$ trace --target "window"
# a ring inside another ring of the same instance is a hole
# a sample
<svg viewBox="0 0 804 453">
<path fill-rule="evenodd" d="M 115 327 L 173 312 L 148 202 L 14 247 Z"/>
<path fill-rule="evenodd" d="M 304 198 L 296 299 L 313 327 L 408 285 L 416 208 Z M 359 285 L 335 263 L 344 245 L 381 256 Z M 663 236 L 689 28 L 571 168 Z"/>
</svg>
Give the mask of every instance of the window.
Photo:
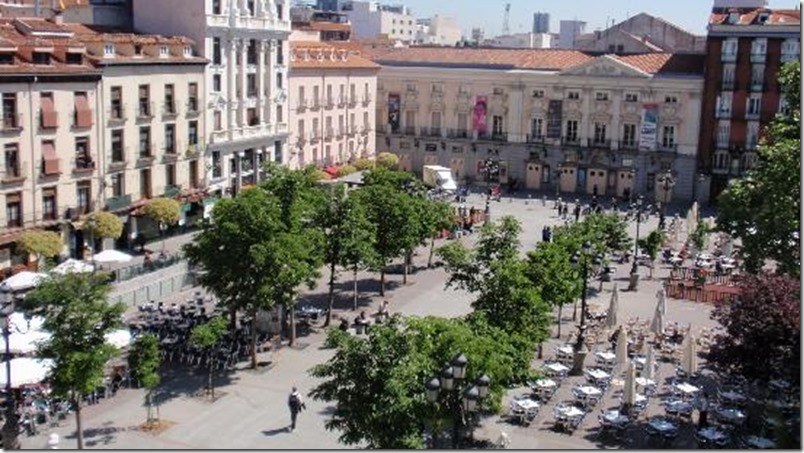
<svg viewBox="0 0 804 453">
<path fill-rule="evenodd" d="M 48 188 L 42 188 L 42 213 L 44 221 L 50 221 L 57 220 L 57 196 L 56 187 L 52 187 Z"/>
<path fill-rule="evenodd" d="M 22 217 L 21 192 L 6 194 L 6 210 L 7 228 L 22 227 Z"/>
<path fill-rule="evenodd" d="M 219 131 L 223 129 L 222 126 L 222 112 L 219 110 L 215 110 L 213 113 L 213 126 L 215 131 Z"/>
<path fill-rule="evenodd" d="M 275 119 L 276 123 L 282 123 L 283 121 L 283 108 L 281 105 L 277 105 L 279 106 L 276 106 L 276 117 Z"/>
<path fill-rule="evenodd" d="M 746 144 L 746 148 L 750 150 L 755 150 L 758 143 L 759 137 L 759 121 L 750 121 L 747 125 Z"/>
<path fill-rule="evenodd" d="M 139 132 L 139 158 L 147 158 L 152 157 L 151 150 L 151 131 L 150 127 L 140 127 Z"/>
<path fill-rule="evenodd" d="M 11 129 L 20 127 L 20 123 L 17 111 L 17 98 L 16 93 L 3 93 L 2 102 L 3 128 L 7 129 Z"/>
<path fill-rule="evenodd" d="M 212 151 L 212 178 L 218 178 L 222 177 L 221 153 L 220 151 Z"/>
<path fill-rule="evenodd" d="M 175 124 L 165 124 L 165 148 L 164 152 L 167 154 L 176 154 L 176 128 Z"/>
<path fill-rule="evenodd" d="M 713 165 L 715 169 L 722 170 L 726 170 L 728 166 L 729 156 L 728 152 L 722 151 L 717 151 L 714 156 L 714 163 Z"/>
<path fill-rule="evenodd" d="M 623 135 L 622 137 L 624 147 L 634 147 L 636 143 L 636 124 L 629 124 L 625 123 L 627 124 L 623 124 Z"/>
<path fill-rule="evenodd" d="M 504 92 L 503 88 L 500 88 L 496 87 L 494 88 L 493 89 L 493 95 L 500 96 L 501 96 L 505 93 Z"/>
<path fill-rule="evenodd" d="M 467 132 L 468 116 L 469 115 L 461 113 L 457 115 L 457 123 L 458 131 L 461 132 Z"/>
<path fill-rule="evenodd" d="M 198 88 L 198 84 L 194 82 L 188 84 L 188 111 L 193 112 L 199 112 Z"/>
<path fill-rule="evenodd" d="M 212 86 L 213 84 L 212 91 L 217 93 L 221 92 L 222 86 L 222 78 L 220 74 L 214 74 L 212 79 L 213 81 Z"/>
<path fill-rule="evenodd" d="M 539 139 L 542 137 L 543 123 L 543 118 L 532 118 L 531 123 L 531 129 L 530 133 L 532 139 Z"/>
<path fill-rule="evenodd" d="M 596 92 L 595 97 L 596 100 L 599 101 L 608 101 L 609 99 L 609 94 L 606 92 Z"/>
<path fill-rule="evenodd" d="M 756 38 L 752 43 L 751 53 L 752 57 L 757 56 L 765 56 L 767 49 L 767 38 Z"/>
<path fill-rule="evenodd" d="M 75 148 L 76 152 L 75 159 L 77 169 L 90 169 L 94 168 L 94 163 L 91 158 L 90 149 L 89 137 L 77 137 L 75 140 Z"/>
<path fill-rule="evenodd" d="M 51 55 L 46 52 L 38 52 L 34 51 L 32 54 L 32 63 L 36 65 L 49 65 L 50 63 Z"/>
<path fill-rule="evenodd" d="M 104 56 L 107 58 L 113 57 L 115 54 L 115 49 L 114 45 L 110 44 L 105 44 L 104 47 Z"/>
<path fill-rule="evenodd" d="M 81 53 L 73 52 L 69 52 L 67 53 L 66 54 L 66 64 L 71 65 L 82 65 L 83 63 L 83 56 Z"/>
<path fill-rule="evenodd" d="M 782 63 L 790 61 L 799 60 L 800 56 L 800 44 L 798 39 L 788 39 L 783 41 L 781 51 L 781 59 Z"/>
<path fill-rule="evenodd" d="M 259 123 L 259 118 L 257 114 L 257 109 L 255 108 L 248 108 L 246 112 L 246 116 L 247 124 L 250 126 L 257 126 Z"/>
<path fill-rule="evenodd" d="M 44 93 L 44 92 L 40 94 L 40 127 L 43 129 L 50 129 L 58 127 L 58 118 L 55 110 L 54 97 L 52 92 Z"/>
<path fill-rule="evenodd" d="M 566 139 L 569 141 L 574 142 L 578 140 L 578 120 L 568 120 L 566 124 Z"/>
<path fill-rule="evenodd" d="M 282 143 L 279 139 L 274 142 L 274 159 L 276 162 L 283 163 Z"/>
<path fill-rule="evenodd" d="M 784 98 L 785 97 L 781 97 L 780 100 L 778 112 L 782 115 L 788 118 L 791 114 L 791 110 L 788 104 Z"/>
<path fill-rule="evenodd" d="M 213 50 L 212 61 L 213 65 L 222 65 L 222 53 L 221 38 L 215 36 L 213 39 L 212 52 Z"/>
<path fill-rule="evenodd" d="M 504 134 L 503 127 L 503 117 L 495 114 L 492 118 L 492 135 L 498 136 Z"/>
<path fill-rule="evenodd" d="M 671 104 L 675 104 L 679 102 L 678 101 L 677 97 L 672 95 L 667 95 L 669 96 L 665 96 L 665 103 Z"/>
<path fill-rule="evenodd" d="M 407 83 L 406 86 L 406 91 L 409 92 L 417 92 L 417 89 L 416 84 L 412 83 Z"/>
<path fill-rule="evenodd" d="M 188 145 L 193 146 L 197 145 L 199 141 L 198 136 L 198 120 L 188 121 Z"/>
<path fill-rule="evenodd" d="M 15 62 L 14 54 L 12 53 L 2 52 L 4 53 L 0 53 L 0 65 L 13 65 Z"/>
<path fill-rule="evenodd" d="M 580 98 L 580 93 L 576 91 L 571 91 L 567 93 L 567 99 L 574 100 L 579 100 Z"/>
<path fill-rule="evenodd" d="M 604 144 L 606 140 L 606 124 L 602 123 L 595 123 L 594 128 L 594 144 Z"/>
<path fill-rule="evenodd" d="M 765 77 L 765 69 L 764 65 L 752 65 L 752 76 L 751 83 L 752 85 L 751 89 L 761 91 L 764 83 Z"/>
<path fill-rule="evenodd" d="M 736 59 L 737 49 L 738 41 L 737 43 L 736 37 L 732 39 L 727 39 L 722 42 L 722 55 L 726 61 L 727 57 L 732 57 Z"/>
<path fill-rule="evenodd" d="M 730 136 L 730 121 L 721 121 L 718 123 L 717 138 L 717 147 L 722 148 L 726 148 L 729 146 Z"/>
<path fill-rule="evenodd" d="M 276 64 L 279 65 L 283 65 L 284 63 L 283 45 L 283 41 L 281 40 L 277 40 L 276 55 Z"/>
<path fill-rule="evenodd" d="M 544 90 L 534 90 L 532 94 L 532 97 L 535 98 L 544 98 Z"/>
<path fill-rule="evenodd" d="M 283 74 L 280 72 L 276 74 L 276 85 L 278 89 L 282 89 L 283 87 Z"/>
<path fill-rule="evenodd" d="M 163 58 L 167 58 L 169 55 L 169 48 L 166 46 L 160 46 L 159 55 Z"/>
<path fill-rule="evenodd" d="M 315 108 L 319 107 L 320 105 L 320 100 L 319 85 L 318 87 L 317 85 L 313 87 L 313 103 Z"/>
<path fill-rule="evenodd" d="M 355 84 L 351 84 L 350 87 L 350 97 L 349 99 L 350 103 L 356 102 L 356 86 Z"/>
<path fill-rule="evenodd" d="M 732 97 L 730 92 L 723 92 L 717 99 L 717 109 L 716 116 L 720 118 L 726 118 L 730 117 L 731 113 L 732 101 Z"/>
<path fill-rule="evenodd" d="M 406 111 L 405 114 L 405 124 L 406 128 L 410 129 L 415 128 L 415 112 L 413 111 Z"/>
<path fill-rule="evenodd" d="M 111 140 L 112 162 L 116 163 L 125 161 L 124 142 L 124 135 L 122 129 L 116 129 L 111 131 Z"/>
<path fill-rule="evenodd" d="M 222 14 L 222 11 L 221 0 L 212 0 L 212 14 L 218 15 Z"/>
<path fill-rule="evenodd" d="M 327 84 L 326 89 L 326 102 L 329 107 L 332 103 L 333 101 L 332 90 L 332 86 Z"/>
<path fill-rule="evenodd" d="M 298 105 L 301 106 L 306 106 L 305 91 L 305 87 L 303 86 L 299 86 L 298 91 Z"/>
<path fill-rule="evenodd" d="M 5 178 L 17 178 L 21 176 L 21 172 L 19 158 L 19 150 L 17 144 L 8 144 L 4 146 Z"/>
<path fill-rule="evenodd" d="M 675 139 L 675 126 L 669 125 L 663 127 L 662 132 L 662 146 L 665 148 L 672 148 L 676 146 Z"/>
<path fill-rule="evenodd" d="M 91 211 L 91 181 L 81 181 L 77 183 L 77 206 L 78 214 L 82 215 L 87 213 Z"/>
<path fill-rule="evenodd" d="M 151 169 L 141 169 L 140 172 L 140 197 L 144 199 L 148 199 L 152 197 L 151 178 Z"/>
<path fill-rule="evenodd" d="M 760 115 L 761 103 L 761 98 L 756 96 L 752 96 L 747 100 L 747 104 L 746 115 L 748 116 L 757 117 Z"/>
<path fill-rule="evenodd" d="M 125 174 L 126 173 L 122 172 L 111 174 L 112 197 L 116 197 L 125 196 Z"/>
<path fill-rule="evenodd" d="M 48 176 L 53 175 L 58 175 L 60 172 L 60 160 L 57 155 L 54 141 L 50 140 L 46 140 L 41 142 L 42 156 L 42 175 Z"/>
<path fill-rule="evenodd" d="M 252 97 L 257 97 L 257 81 L 256 74 L 247 74 L 247 96 Z"/>
<path fill-rule="evenodd" d="M 189 181 L 190 187 L 194 189 L 199 187 L 198 164 L 198 160 L 194 160 L 189 163 Z"/>
<path fill-rule="evenodd" d="M 165 100 L 164 98 L 165 105 L 165 113 L 172 114 L 176 113 L 175 100 L 175 92 L 173 84 L 165 84 Z"/>
<path fill-rule="evenodd" d="M 111 117 L 118 120 L 123 119 L 122 89 L 122 87 L 118 86 L 113 86 L 110 91 L 111 93 Z"/>
<path fill-rule="evenodd" d="M 249 39 L 247 47 L 247 65 L 258 65 L 257 41 L 253 39 Z"/>
<path fill-rule="evenodd" d="M 634 93 L 626 93 L 625 96 L 625 102 L 638 102 L 638 94 Z"/>
<path fill-rule="evenodd" d="M 166 176 L 166 186 L 176 186 L 176 164 L 168 164 L 165 166 Z"/>
<path fill-rule="evenodd" d="M 88 128 L 92 126 L 92 111 L 90 106 L 87 92 L 74 92 L 74 122 L 73 126 L 76 128 Z"/>
<path fill-rule="evenodd" d="M 140 85 L 138 90 L 139 96 L 139 117 L 150 117 L 151 115 L 150 101 L 149 90 L 149 85 Z"/>
<path fill-rule="evenodd" d="M 723 64 L 722 80 L 723 90 L 728 90 L 733 89 L 735 77 L 735 64 Z"/>
</svg>

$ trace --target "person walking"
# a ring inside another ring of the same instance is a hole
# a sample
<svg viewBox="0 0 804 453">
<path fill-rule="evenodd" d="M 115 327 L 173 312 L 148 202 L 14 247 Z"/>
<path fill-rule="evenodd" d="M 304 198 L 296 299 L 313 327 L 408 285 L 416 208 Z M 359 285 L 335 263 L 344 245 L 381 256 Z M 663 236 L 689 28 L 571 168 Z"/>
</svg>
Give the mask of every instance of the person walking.
<svg viewBox="0 0 804 453">
<path fill-rule="evenodd" d="M 302 399 L 302 397 L 295 386 L 294 386 L 290 395 L 289 394 L 288 402 L 291 418 L 291 425 L 289 429 L 292 433 L 295 430 L 297 417 L 302 410 L 306 408 L 306 406 Z"/>
<path fill-rule="evenodd" d="M 699 401 L 699 409 L 698 428 L 701 429 L 708 427 L 708 412 L 709 408 L 708 395 L 704 391 Z"/>
</svg>

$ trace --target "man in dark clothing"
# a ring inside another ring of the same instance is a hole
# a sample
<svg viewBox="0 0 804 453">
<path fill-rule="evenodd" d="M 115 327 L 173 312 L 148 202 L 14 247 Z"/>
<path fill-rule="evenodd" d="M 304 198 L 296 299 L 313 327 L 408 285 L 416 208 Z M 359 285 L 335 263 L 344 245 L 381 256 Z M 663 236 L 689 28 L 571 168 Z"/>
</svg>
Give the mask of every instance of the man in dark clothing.
<svg viewBox="0 0 804 453">
<path fill-rule="evenodd" d="M 576 203 L 575 207 L 574 212 L 575 221 L 578 222 L 580 217 L 581 209 L 580 203 Z"/>
<path fill-rule="evenodd" d="M 290 432 L 294 431 L 296 426 L 296 420 L 299 412 L 306 408 L 301 396 L 296 387 L 293 387 L 288 399 L 288 404 L 291 416 L 291 421 Z"/>
</svg>

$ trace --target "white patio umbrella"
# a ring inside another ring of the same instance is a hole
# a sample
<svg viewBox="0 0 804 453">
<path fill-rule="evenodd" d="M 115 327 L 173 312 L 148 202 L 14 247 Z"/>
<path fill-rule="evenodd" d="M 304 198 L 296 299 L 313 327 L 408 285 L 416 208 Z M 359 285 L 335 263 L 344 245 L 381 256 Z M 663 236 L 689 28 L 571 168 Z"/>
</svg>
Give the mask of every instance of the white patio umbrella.
<svg viewBox="0 0 804 453">
<path fill-rule="evenodd" d="M 35 351 L 39 344 L 50 339 L 51 335 L 50 333 L 42 331 L 30 331 L 23 333 L 17 332 L 12 329 L 11 333 L 9 336 L 9 350 L 13 353 L 28 354 Z"/>
<path fill-rule="evenodd" d="M 698 362 L 696 350 L 695 338 L 693 334 L 688 334 L 688 342 L 685 351 L 682 364 L 683 370 L 688 374 L 686 375 L 691 375 L 697 372 Z"/>
<path fill-rule="evenodd" d="M 11 276 L 0 284 L 0 291 L 20 291 L 30 289 L 34 287 L 42 280 L 47 277 L 47 274 L 24 271 Z"/>
<path fill-rule="evenodd" d="M 117 250 L 111 249 L 109 250 L 105 250 L 93 256 L 93 261 L 100 263 L 113 263 L 126 262 L 130 261 L 133 257 L 123 252 Z"/>
<path fill-rule="evenodd" d="M 616 344 L 615 356 L 615 365 L 619 367 L 620 366 L 626 364 L 628 359 L 627 350 L 627 337 L 625 329 L 621 328 L 619 332 Z"/>
<path fill-rule="evenodd" d="M 91 264 L 81 261 L 73 259 L 68 259 L 54 268 L 52 272 L 60 274 L 75 273 L 87 273 L 92 272 L 94 268 Z"/>
<path fill-rule="evenodd" d="M 22 312 L 14 312 L 9 317 L 9 323 L 13 330 L 26 332 L 31 331 L 37 331 L 41 330 L 45 320 L 40 316 L 34 316 L 27 320 L 25 316 Z"/>
<path fill-rule="evenodd" d="M 624 384 L 623 395 L 623 403 L 630 407 L 634 405 L 636 401 L 636 368 L 634 362 L 629 362 L 627 370 Z"/>
<path fill-rule="evenodd" d="M 606 327 L 612 328 L 616 326 L 618 321 L 618 311 L 619 307 L 618 298 L 618 287 L 615 282 L 607 314 L 606 323 Z"/>
<path fill-rule="evenodd" d="M 643 376 L 648 379 L 654 379 L 655 369 L 655 355 L 654 350 L 652 345 L 648 345 L 647 348 L 648 348 L 646 358 L 646 362 L 643 369 Z"/>
<path fill-rule="evenodd" d="M 24 357 L 15 358 L 10 361 L 11 373 L 11 388 L 17 388 L 21 386 L 41 383 L 47 376 L 53 365 L 52 359 L 39 359 Z M 0 373 L 0 386 L 5 386 L 7 381 L 5 372 Z"/>
<path fill-rule="evenodd" d="M 699 222 L 700 218 L 699 206 L 697 201 L 695 201 L 692 206 L 692 210 L 693 216 L 692 218 L 695 225 Z"/>
<path fill-rule="evenodd" d="M 110 332 L 105 335 L 106 342 L 118 348 L 126 348 L 131 344 L 132 338 L 130 331 L 127 329 L 119 329 Z"/>
<path fill-rule="evenodd" d="M 663 286 L 657 293 L 657 305 L 656 310 L 661 311 L 662 315 L 667 316 L 666 305 L 666 291 Z"/>
<path fill-rule="evenodd" d="M 651 326 L 651 331 L 658 337 L 662 336 L 664 332 L 665 327 L 664 316 L 658 306 L 657 306 Z"/>
</svg>

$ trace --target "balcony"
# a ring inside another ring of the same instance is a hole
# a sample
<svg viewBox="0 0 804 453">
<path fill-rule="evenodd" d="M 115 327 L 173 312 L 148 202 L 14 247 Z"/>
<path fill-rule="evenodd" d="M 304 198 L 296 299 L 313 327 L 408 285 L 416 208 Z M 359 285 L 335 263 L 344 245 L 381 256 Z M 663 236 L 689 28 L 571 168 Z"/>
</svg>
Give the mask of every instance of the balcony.
<svg viewBox="0 0 804 453">
<path fill-rule="evenodd" d="M 372 132 L 372 128 L 369 126 L 364 126 L 363 128 L 362 126 L 361 133 L 363 135 L 367 135 Z"/>
<path fill-rule="evenodd" d="M 533 144 L 541 144 L 545 143 L 545 136 L 541 134 L 527 134 L 526 137 L 526 143 Z"/>
<path fill-rule="evenodd" d="M 721 56 L 721 62 L 728 63 L 732 62 L 736 62 L 737 58 L 737 54 L 735 53 L 722 53 Z"/>
<path fill-rule="evenodd" d="M 199 103 L 197 98 L 190 98 L 186 103 L 186 116 L 191 117 L 197 116 L 200 112 L 199 107 Z"/>
<path fill-rule="evenodd" d="M 137 121 L 151 121 L 154 115 L 154 102 L 145 102 L 141 101 L 138 105 L 137 117 Z"/>
<path fill-rule="evenodd" d="M 353 125 L 350 125 L 347 130 L 347 135 L 351 137 L 357 135 L 358 131 L 358 130 L 357 126 Z"/>
<path fill-rule="evenodd" d="M 347 105 L 347 101 L 346 97 L 338 97 L 337 101 L 337 105 L 339 108 L 343 108 Z"/>
<path fill-rule="evenodd" d="M 369 105 L 371 103 L 372 99 L 371 95 L 365 94 L 362 98 L 361 100 L 364 107 Z"/>
<path fill-rule="evenodd" d="M 800 59 L 800 53 L 794 53 L 786 52 L 788 53 L 783 52 L 781 55 L 781 63 L 783 64 L 792 61 L 799 61 Z"/>
<path fill-rule="evenodd" d="M 20 133 L 23 129 L 22 124 L 22 115 L 17 113 L 12 113 L 10 114 L 5 114 L 3 117 L 2 124 L 0 124 L 0 133 L 7 134 L 15 134 Z"/>
<path fill-rule="evenodd" d="M 317 98 L 309 101 L 310 105 L 310 109 L 313 111 L 317 111 L 321 109 L 321 100 Z"/>
<path fill-rule="evenodd" d="M 729 109 L 716 109 L 716 118 L 721 119 L 727 119 L 731 118 L 731 110 Z"/>
<path fill-rule="evenodd" d="M 441 130 L 440 128 L 432 127 L 422 127 L 420 130 L 420 136 L 425 137 L 441 137 Z"/>
<path fill-rule="evenodd" d="M 125 160 L 114 160 L 110 162 L 109 162 L 107 167 L 107 172 L 112 173 L 121 171 L 126 169 L 127 167 L 128 162 Z"/>
<path fill-rule="evenodd" d="M 668 143 L 663 143 L 659 142 L 657 146 L 657 150 L 660 152 L 667 153 L 673 153 L 673 154 L 677 153 L 678 149 L 678 145 L 679 144 L 670 142 Z"/>
<path fill-rule="evenodd" d="M 746 111 L 745 118 L 748 120 L 759 120 L 760 118 L 760 112 L 758 111 L 754 112 L 748 111 Z"/>
<path fill-rule="evenodd" d="M 128 208 L 131 204 L 131 194 L 126 194 L 124 195 L 108 198 L 106 202 L 106 210 L 113 212 L 122 210 Z"/>
<path fill-rule="evenodd" d="M 180 195 L 182 190 L 180 185 L 166 185 L 165 188 L 164 197 L 169 198 L 174 198 Z"/>
<path fill-rule="evenodd" d="M 733 91 L 735 88 L 735 81 L 733 80 L 727 80 L 723 79 L 721 83 L 721 87 L 722 91 Z"/>
<path fill-rule="evenodd" d="M 328 98 L 324 100 L 324 108 L 328 109 L 332 109 L 334 106 L 334 101 L 332 98 Z"/>
<path fill-rule="evenodd" d="M 165 147 L 163 150 L 163 162 L 176 162 L 179 158 L 178 150 L 178 146 L 174 146 L 170 147 Z"/>
<path fill-rule="evenodd" d="M 299 113 L 304 113 L 307 109 L 307 103 L 308 101 L 304 99 L 300 99 L 297 104 L 296 111 Z"/>
<path fill-rule="evenodd" d="M 349 96 L 348 100 L 347 101 L 349 108 L 355 108 L 357 104 L 357 100 L 356 96 Z"/>
<path fill-rule="evenodd" d="M 321 140 L 321 136 L 319 132 L 317 130 L 313 130 L 310 134 L 310 141 L 311 143 L 315 143 Z"/>
<path fill-rule="evenodd" d="M 750 62 L 753 63 L 764 63 L 766 60 L 767 54 L 764 52 L 752 52 L 750 55 Z"/>
<path fill-rule="evenodd" d="M 416 134 L 416 130 L 415 126 L 407 126 L 403 128 L 402 127 L 402 131 L 403 135 L 411 136 L 415 136 Z"/>
<path fill-rule="evenodd" d="M 591 145 L 591 146 L 596 148 L 611 149 L 611 140 L 609 139 L 593 139 Z"/>
<path fill-rule="evenodd" d="M 127 118 L 126 112 L 126 108 L 125 104 L 121 104 L 116 106 L 114 105 L 108 109 L 108 117 L 107 124 L 110 126 L 118 126 L 122 125 L 126 122 Z"/>
<path fill-rule="evenodd" d="M 178 115 L 178 109 L 175 102 L 165 102 L 162 107 L 162 117 L 174 117 Z"/>
<path fill-rule="evenodd" d="M 508 139 L 507 133 L 501 132 L 496 132 L 488 133 L 479 135 L 478 138 L 481 140 L 497 142 L 506 143 Z"/>
<path fill-rule="evenodd" d="M 7 168 L 0 178 L 0 182 L 4 185 L 18 184 L 24 182 L 27 176 L 27 162 L 22 162 L 18 167 L 14 168 Z"/>
<path fill-rule="evenodd" d="M 324 133 L 324 139 L 327 140 L 332 140 L 332 139 L 334 136 L 334 130 L 331 128 L 327 128 Z"/>
<path fill-rule="evenodd" d="M 563 145 L 567 145 L 580 146 L 580 138 L 577 136 L 565 136 L 561 138 L 561 144 Z"/>
<path fill-rule="evenodd" d="M 765 90 L 766 86 L 766 84 L 762 81 L 756 81 L 752 80 L 750 84 L 750 90 L 753 92 L 761 92 Z"/>
<path fill-rule="evenodd" d="M 75 166 L 73 169 L 73 173 L 80 174 L 87 173 L 91 173 L 96 169 L 96 164 L 94 160 L 92 160 L 91 156 L 86 156 L 82 157 L 77 157 L 75 161 Z"/>
<path fill-rule="evenodd" d="M 447 137 L 453 139 L 467 139 L 471 138 L 471 134 L 468 130 L 464 129 L 447 129 Z"/>
<path fill-rule="evenodd" d="M 638 148 L 638 144 L 635 140 L 631 139 L 633 140 L 622 140 L 618 142 L 618 148 L 621 150 L 637 150 Z"/>
<path fill-rule="evenodd" d="M 197 144 L 190 144 L 187 146 L 185 154 L 188 159 L 192 159 L 198 157 L 202 152 L 203 154 L 204 149 L 203 145 L 195 143 Z"/>
</svg>

